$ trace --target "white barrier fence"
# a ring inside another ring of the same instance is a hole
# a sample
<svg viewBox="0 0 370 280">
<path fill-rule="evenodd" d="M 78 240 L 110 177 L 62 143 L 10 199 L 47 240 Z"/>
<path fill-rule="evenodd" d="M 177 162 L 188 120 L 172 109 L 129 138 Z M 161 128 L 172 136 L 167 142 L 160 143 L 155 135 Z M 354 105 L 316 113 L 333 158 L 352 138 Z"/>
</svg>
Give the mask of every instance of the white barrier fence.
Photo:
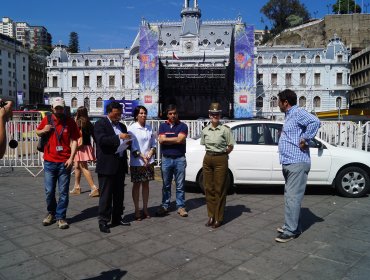
<svg viewBox="0 0 370 280">
<path fill-rule="evenodd" d="M 40 121 L 16 121 L 8 121 L 6 128 L 8 140 L 14 139 L 18 141 L 18 146 L 15 150 L 8 147 L 4 156 L 0 161 L 0 168 L 24 168 L 34 177 L 38 176 L 43 171 L 43 163 L 42 154 L 38 152 L 36 148 L 39 139 L 36 134 L 35 131 Z M 320 138 L 332 144 L 370 151 L 370 121 L 364 124 L 347 121 L 340 122 L 332 121 L 323 121 L 318 134 Z M 188 125 L 189 131 L 188 137 L 193 138 L 200 135 L 202 129 L 208 122 L 193 120 L 185 120 L 184 122 Z M 157 133 L 162 120 L 147 120 L 148 124 L 152 126 L 154 132 Z M 157 153 L 157 165 L 160 165 L 160 146 L 158 146 Z M 128 127 L 132 122 L 124 122 Z"/>
</svg>

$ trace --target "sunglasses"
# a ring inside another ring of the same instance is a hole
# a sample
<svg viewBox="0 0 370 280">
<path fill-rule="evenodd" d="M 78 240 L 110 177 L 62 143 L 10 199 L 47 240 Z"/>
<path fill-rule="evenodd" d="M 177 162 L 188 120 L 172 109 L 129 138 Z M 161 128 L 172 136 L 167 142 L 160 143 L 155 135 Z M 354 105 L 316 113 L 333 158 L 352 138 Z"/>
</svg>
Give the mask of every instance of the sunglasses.
<svg viewBox="0 0 370 280">
<path fill-rule="evenodd" d="M 218 113 L 210 113 L 210 116 L 214 117 L 218 116 L 218 117 L 222 114 Z"/>
</svg>

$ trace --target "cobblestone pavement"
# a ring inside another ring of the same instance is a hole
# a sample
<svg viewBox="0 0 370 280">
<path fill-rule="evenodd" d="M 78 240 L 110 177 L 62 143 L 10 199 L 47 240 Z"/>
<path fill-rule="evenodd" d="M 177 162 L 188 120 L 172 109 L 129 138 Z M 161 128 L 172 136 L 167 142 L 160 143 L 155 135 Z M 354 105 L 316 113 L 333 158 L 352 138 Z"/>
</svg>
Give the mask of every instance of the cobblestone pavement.
<svg viewBox="0 0 370 280">
<path fill-rule="evenodd" d="M 99 233 L 97 221 L 97 198 L 89 198 L 87 183 L 82 179 L 83 194 L 71 197 L 68 212 L 69 229 L 60 231 L 55 224 L 45 227 L 40 224 L 46 212 L 42 175 L 34 179 L 25 171 L 0 169 L 0 195 L 2 199 L 0 205 L 0 279 L 173 279 L 370 279 L 370 198 L 348 199 L 336 196 L 331 189 L 320 187 L 308 187 L 303 206 L 304 233 L 298 238 L 282 245 L 274 241 L 276 227 L 281 225 L 283 220 L 283 187 L 250 188 L 238 191 L 227 198 L 225 224 L 214 231 L 204 226 L 207 219 L 204 195 L 189 187 L 186 195 L 189 217 L 181 218 L 173 208 L 167 217 L 154 217 L 140 221 L 134 221 L 130 181 L 126 180 L 125 218 L 132 221 L 131 226 L 112 227 L 110 235 Z M 161 182 L 158 178 L 150 184 L 150 211 L 153 215 L 161 200 Z"/>
</svg>

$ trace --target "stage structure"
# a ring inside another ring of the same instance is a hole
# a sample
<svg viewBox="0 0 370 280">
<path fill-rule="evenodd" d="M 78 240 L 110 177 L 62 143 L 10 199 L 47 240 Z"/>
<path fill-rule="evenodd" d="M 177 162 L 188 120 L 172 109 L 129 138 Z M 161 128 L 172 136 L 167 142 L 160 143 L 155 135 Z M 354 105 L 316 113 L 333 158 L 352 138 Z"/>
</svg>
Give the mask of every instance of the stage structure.
<svg viewBox="0 0 370 280">
<path fill-rule="evenodd" d="M 142 104 L 148 108 L 150 116 L 154 117 L 158 109 L 158 117 L 166 117 L 163 113 L 168 104 L 176 104 L 181 118 L 194 119 L 201 117 L 208 117 L 208 107 L 211 102 L 221 102 L 224 117 L 249 118 L 253 116 L 255 95 L 254 77 L 255 67 L 253 58 L 254 44 L 254 28 L 243 23 L 240 17 L 235 20 L 213 21 L 201 21 L 201 11 L 198 6 L 198 1 L 194 0 L 194 6 L 190 6 L 189 0 L 184 0 L 184 4 L 181 14 L 181 22 L 168 22 L 148 23 L 143 19 L 139 33 L 131 49 L 138 49 L 140 60 L 140 99 Z"/>
</svg>

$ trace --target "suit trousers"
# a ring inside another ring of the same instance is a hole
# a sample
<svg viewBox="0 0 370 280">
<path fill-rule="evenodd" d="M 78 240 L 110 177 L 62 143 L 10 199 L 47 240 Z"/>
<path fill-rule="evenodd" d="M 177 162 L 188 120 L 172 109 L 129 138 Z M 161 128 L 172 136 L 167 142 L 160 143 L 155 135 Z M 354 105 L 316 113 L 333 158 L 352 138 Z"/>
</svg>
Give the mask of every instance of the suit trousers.
<svg viewBox="0 0 370 280">
<path fill-rule="evenodd" d="M 203 162 L 203 184 L 205 188 L 205 192 L 206 200 L 207 205 L 208 217 L 213 217 L 217 221 L 223 221 L 227 190 L 226 181 L 228 170 L 228 155 L 225 154 L 213 156 L 205 154 Z"/>
<path fill-rule="evenodd" d="M 98 214 L 99 223 L 107 223 L 110 221 L 115 222 L 119 222 L 123 214 L 124 206 L 123 207 L 124 195 L 124 189 L 125 171 L 124 164 L 123 160 L 122 160 L 118 169 L 117 173 L 112 175 L 98 174 L 99 188 L 100 195 L 99 199 L 99 203 Z"/>
</svg>

